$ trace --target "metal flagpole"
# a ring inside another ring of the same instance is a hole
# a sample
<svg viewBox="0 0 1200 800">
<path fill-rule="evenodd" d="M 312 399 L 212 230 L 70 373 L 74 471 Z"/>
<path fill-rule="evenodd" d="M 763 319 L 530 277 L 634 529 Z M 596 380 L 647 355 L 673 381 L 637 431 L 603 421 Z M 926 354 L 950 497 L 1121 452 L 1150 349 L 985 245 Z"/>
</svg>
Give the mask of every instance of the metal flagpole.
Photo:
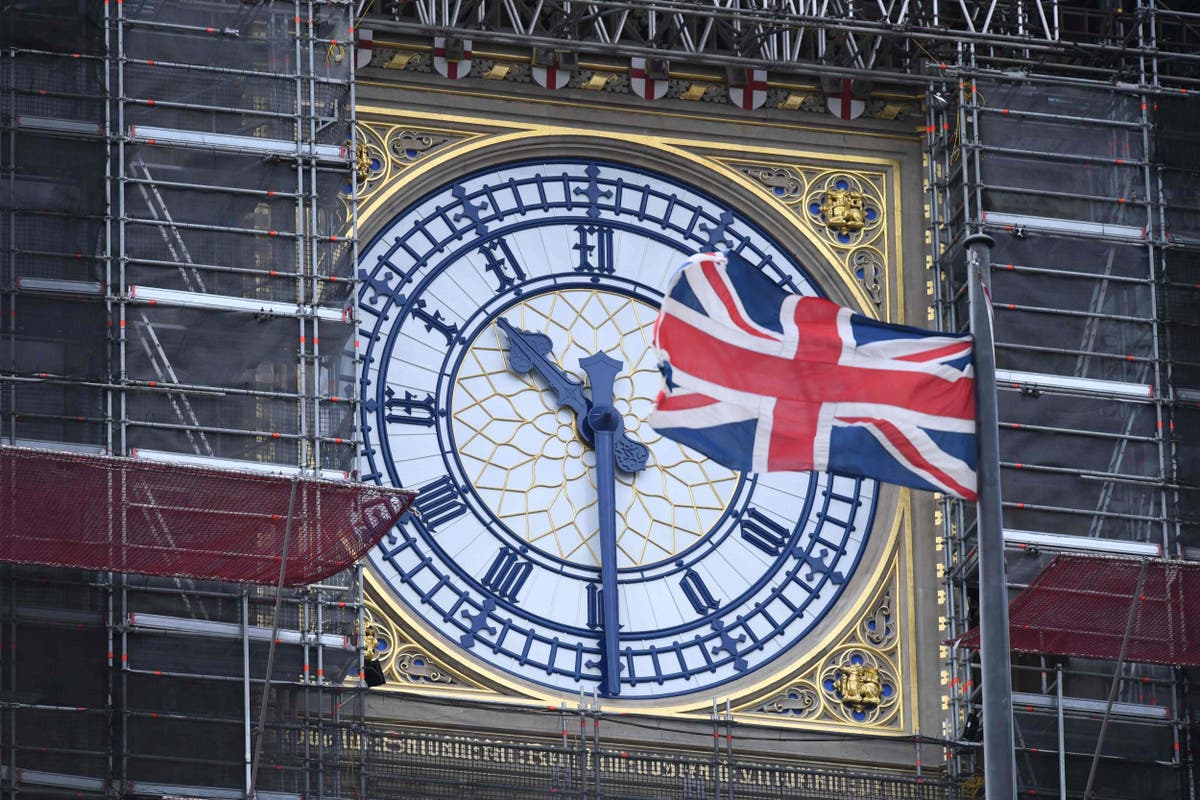
<svg viewBox="0 0 1200 800">
<path fill-rule="evenodd" d="M 976 233 L 965 239 L 971 330 L 974 337 L 978 490 L 977 515 L 981 678 L 983 699 L 982 723 L 986 797 L 990 800 L 1015 800 L 1016 792 L 1007 589 L 1001 509 L 995 355 L 990 297 L 990 253 L 995 241 L 985 233 Z"/>
</svg>

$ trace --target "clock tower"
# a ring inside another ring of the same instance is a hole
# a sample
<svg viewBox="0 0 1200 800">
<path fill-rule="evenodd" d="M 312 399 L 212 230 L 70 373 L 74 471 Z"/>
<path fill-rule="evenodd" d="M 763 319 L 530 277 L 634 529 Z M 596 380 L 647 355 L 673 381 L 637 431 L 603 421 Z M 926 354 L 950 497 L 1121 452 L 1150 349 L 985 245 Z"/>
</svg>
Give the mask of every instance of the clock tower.
<svg viewBox="0 0 1200 800">
<path fill-rule="evenodd" d="M 832 737 L 810 749 L 818 759 L 833 754 L 837 735 L 862 735 L 881 760 L 910 766 L 914 749 L 888 740 L 941 726 L 935 705 L 938 656 L 933 537 L 931 498 L 882 483 L 821 473 L 738 473 L 663 437 L 645 422 L 662 387 L 652 325 L 672 275 L 693 252 L 734 251 L 791 293 L 823 296 L 885 321 L 925 324 L 925 299 L 910 264 L 921 264 L 920 151 L 910 132 L 877 123 L 864 135 L 849 136 L 833 117 L 820 127 L 748 115 L 731 104 L 668 102 L 572 87 L 552 96 L 534 85 L 487 79 L 448 82 L 436 72 L 384 67 L 359 74 L 360 174 L 359 304 L 362 479 L 419 491 L 415 507 L 371 555 L 367 579 L 370 619 L 387 683 L 373 694 L 373 716 L 416 722 L 450 713 L 474 731 L 545 733 L 512 708 L 592 709 L 644 719 L 656 729 L 711 726 L 714 707 L 733 724 L 759 726 L 771 740 L 790 730 L 811 730 Z M 382 63 L 418 65 L 427 54 L 395 42 Z"/>
</svg>

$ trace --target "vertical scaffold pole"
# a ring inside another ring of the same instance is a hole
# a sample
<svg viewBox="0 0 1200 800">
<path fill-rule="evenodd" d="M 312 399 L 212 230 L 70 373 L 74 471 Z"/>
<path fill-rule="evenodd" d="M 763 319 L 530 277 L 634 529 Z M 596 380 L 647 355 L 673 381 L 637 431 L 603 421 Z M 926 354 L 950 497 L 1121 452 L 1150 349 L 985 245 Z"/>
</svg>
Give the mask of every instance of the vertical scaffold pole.
<svg viewBox="0 0 1200 800">
<path fill-rule="evenodd" d="M 266 715 L 278 636 L 279 612 L 285 585 L 289 544 L 293 525 L 298 480 L 295 476 L 292 480 L 281 552 L 281 563 L 272 618 L 272 631 L 268 651 L 268 656 L 258 722 L 258 733 L 255 743 L 249 785 L 247 792 L 247 800 L 253 800 L 256 796 L 256 781 L 259 767 L 265 728 Z"/>
<path fill-rule="evenodd" d="M 989 800 L 1012 800 L 1016 795 L 1007 592 L 1000 489 L 996 368 L 990 296 L 990 253 L 995 241 L 985 233 L 975 233 L 965 239 L 971 325 L 975 346 L 977 464 L 979 485 L 977 512 L 981 678 L 983 698 L 983 745 L 985 776 L 985 793 Z"/>
</svg>

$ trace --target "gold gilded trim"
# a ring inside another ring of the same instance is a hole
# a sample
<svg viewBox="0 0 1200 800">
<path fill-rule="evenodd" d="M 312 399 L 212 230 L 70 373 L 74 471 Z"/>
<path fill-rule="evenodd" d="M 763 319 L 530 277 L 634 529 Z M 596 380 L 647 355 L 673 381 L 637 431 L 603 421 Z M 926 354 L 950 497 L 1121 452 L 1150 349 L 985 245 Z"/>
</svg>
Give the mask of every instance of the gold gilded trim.
<svg viewBox="0 0 1200 800">
<path fill-rule="evenodd" d="M 917 707 L 915 665 L 911 635 L 913 595 L 911 579 L 912 566 L 907 524 L 898 527 L 904 532 L 894 540 L 895 546 L 884 560 L 887 569 L 852 614 L 848 614 L 837 640 L 815 648 L 816 656 L 761 694 L 748 696 L 734 707 L 744 721 L 762 724 L 808 724 L 831 723 L 839 727 L 892 733 L 909 731 Z M 878 702 L 868 707 L 849 702 L 843 685 L 837 684 L 856 667 L 865 667 L 879 671 L 880 687 Z"/>
<path fill-rule="evenodd" d="M 370 125 L 372 114 L 386 118 L 405 117 L 406 123 L 393 123 L 390 128 L 455 132 L 462 138 L 408 167 L 404 174 L 368 194 L 359 208 L 360 229 L 371 230 L 396 211 L 400 196 L 417 192 L 412 186 L 431 188 L 447 175 L 462 174 L 464 168 L 452 166 L 460 158 L 481 166 L 515 158 L 515 154 L 565 150 L 576 143 L 582 153 L 608 152 L 619 160 L 629 156 L 632 146 L 645 150 L 649 161 L 669 159 L 687 164 L 696 175 L 707 175 L 711 181 L 738 188 L 743 196 L 750 194 L 756 207 L 779 205 L 773 189 L 712 152 L 712 142 L 570 126 L 505 121 L 429 112 L 404 113 L 374 106 L 362 106 L 358 112 Z M 891 300 L 882 292 L 893 266 L 887 262 L 891 244 L 882 249 L 879 245 L 886 238 L 882 221 L 848 248 L 804 219 L 792 207 L 783 231 L 804 242 L 808 263 L 837 301 L 855 307 L 875 318 L 903 321 L 903 305 L 899 289 Z M 743 152 L 787 157 L 788 163 L 801 165 L 815 177 L 805 182 L 810 192 L 819 190 L 821 180 L 850 179 L 870 189 L 887 218 L 900 219 L 899 194 L 888 189 L 887 172 L 899 175 L 899 161 L 874 157 L 849 158 L 817 152 L 755 146 L 738 148 Z M 850 162 L 883 168 L 869 172 L 831 167 L 831 162 L 840 166 Z M 899 228 L 890 231 L 900 251 Z M 865 281 L 856 276 L 861 268 L 869 279 Z M 891 193 L 895 205 L 882 202 Z M 456 129 L 444 125 L 452 121 L 462 126 Z M 479 132 L 490 127 L 496 131 L 490 135 Z M 896 276 L 893 282 L 898 288 L 903 282 Z M 836 272 L 821 267 L 837 265 Z"/>
<path fill-rule="evenodd" d="M 435 111 L 400 110 L 366 103 L 358 108 L 359 122 L 376 151 L 389 156 L 388 139 L 404 132 L 429 145 L 405 163 L 390 163 L 385 174 L 370 181 L 359 208 L 360 228 L 367 236 L 380 229 L 404 204 L 429 190 L 467 172 L 519 158 L 563 154 L 678 166 L 691 182 L 697 175 L 737 200 L 738 209 L 762 223 L 781 243 L 801 256 L 834 299 L 876 317 L 903 322 L 900 158 L 738 142 L 734 159 L 726 142 L 664 133 L 653 135 L 572 123 L 551 123 Z M 791 661 L 778 660 L 752 677 L 726 686 L 736 718 L 762 725 L 891 734 L 915 731 L 918 687 L 909 491 L 881 485 L 873 541 L 839 603 Z M 443 642 L 436 629 L 397 602 L 370 569 L 365 575 L 374 620 L 386 620 L 397 643 L 387 673 L 400 688 L 439 697 L 485 697 L 491 702 L 533 706 L 556 705 L 563 693 L 518 680 Z M 876 204 L 880 214 L 847 242 L 839 240 L 808 208 L 813 192 L 835 184 L 846 179 Z M 861 720 L 826 687 L 825 678 L 857 657 L 879 669 L 891 693 Z M 679 714 L 707 720 L 713 697 L 690 696 L 653 701 L 602 701 L 605 709 L 620 713 Z M 783 130 L 837 134 L 828 128 L 710 115 L 691 115 L 621 106 L 634 113 Z M 389 88 L 496 99 L 497 95 L 408 85 L 376 84 Z M 612 111 L 613 106 L 520 97 L 522 103 Z M 798 185 L 783 196 L 754 169 L 794 179 Z M 882 641 L 873 640 L 868 623 L 885 619 L 894 632 Z M 405 653 L 419 662 L 417 673 L 396 663 Z M 909 142 L 905 137 L 868 132 L 861 135 Z M 815 714 L 790 712 L 815 707 Z"/>
<path fill-rule="evenodd" d="M 846 133 L 845 130 L 830 126 L 809 125 L 800 123 L 764 120 L 730 114 L 691 114 L 660 109 L 621 104 L 621 113 L 684 120 L 718 121 L 738 126 L 791 131 L 818 132 L 824 134 Z M 357 85 L 425 93 L 433 93 L 490 100 L 505 99 L 497 93 L 447 87 L 443 85 L 433 86 L 415 83 L 359 80 Z M 522 104 L 581 108 L 612 112 L 614 105 L 513 94 L 510 99 L 518 99 Z M 859 137 L 909 142 L 919 141 L 923 128 L 908 134 L 856 129 L 852 132 Z M 365 106 L 357 106 L 360 114 Z"/>
</svg>

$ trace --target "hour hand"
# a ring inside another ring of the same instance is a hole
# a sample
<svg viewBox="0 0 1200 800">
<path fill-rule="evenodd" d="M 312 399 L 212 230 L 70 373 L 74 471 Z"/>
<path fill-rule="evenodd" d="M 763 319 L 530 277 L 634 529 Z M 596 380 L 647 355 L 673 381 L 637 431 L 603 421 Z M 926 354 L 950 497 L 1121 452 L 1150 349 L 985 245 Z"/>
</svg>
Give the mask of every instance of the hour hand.
<svg viewBox="0 0 1200 800">
<path fill-rule="evenodd" d="M 580 436 L 589 444 L 593 444 L 593 434 L 587 418 L 590 407 L 583 391 L 583 384 L 562 371 L 549 356 L 554 344 L 547 335 L 515 328 L 505 318 L 498 318 L 497 323 L 505 335 L 508 343 L 506 355 L 510 370 L 521 375 L 533 371 L 554 391 L 560 406 L 566 406 L 573 411 Z"/>
<path fill-rule="evenodd" d="M 589 422 L 594 431 L 599 431 L 603 427 L 614 432 L 612 439 L 613 456 L 617 467 L 627 473 L 636 473 L 645 467 L 648 459 L 648 450 L 645 445 L 630 438 L 624 428 L 624 423 L 613 403 L 613 383 L 622 365 L 619 361 L 599 352 L 580 360 L 580 365 L 588 375 L 592 393 L 591 411 L 589 415 Z M 597 458 L 600 459 L 599 446 L 597 442 Z"/>
</svg>

